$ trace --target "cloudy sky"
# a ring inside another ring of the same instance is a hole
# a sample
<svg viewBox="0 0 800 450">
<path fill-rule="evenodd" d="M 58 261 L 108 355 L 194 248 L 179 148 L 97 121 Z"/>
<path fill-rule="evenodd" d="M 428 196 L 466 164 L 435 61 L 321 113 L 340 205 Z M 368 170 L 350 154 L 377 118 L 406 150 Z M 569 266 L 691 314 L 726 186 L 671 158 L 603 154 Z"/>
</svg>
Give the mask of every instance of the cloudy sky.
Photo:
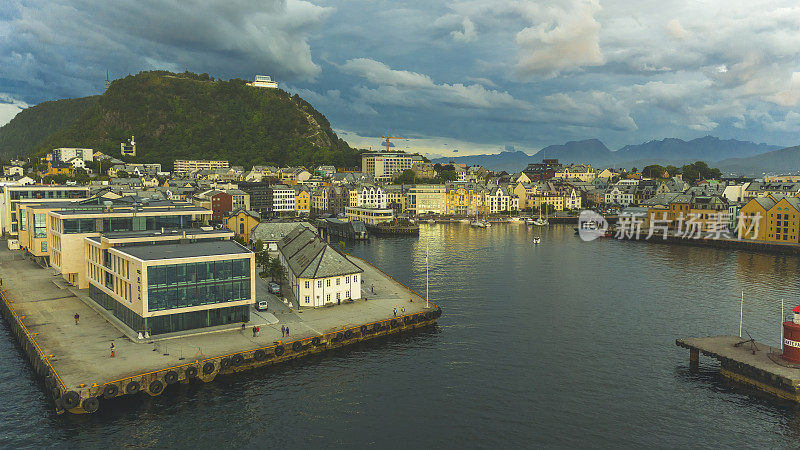
<svg viewBox="0 0 800 450">
<path fill-rule="evenodd" d="M 327 115 L 335 129 L 354 146 L 379 146 L 379 135 L 389 129 L 393 135 L 408 138 L 397 146 L 442 155 L 496 152 L 509 147 L 531 153 L 544 146 L 577 139 L 600 138 L 611 148 L 667 137 L 691 138 L 709 135 L 789 146 L 800 144 L 800 6 L 797 1 L 707 0 L 645 2 L 629 0 L 478 1 L 288 0 L 62 0 L 3 0 L 0 10 L 0 124 L 7 122 L 20 108 L 47 100 L 102 93 L 106 70 L 115 78 L 149 69 L 187 70 L 223 78 L 250 78 L 256 73 L 272 75 L 286 90 L 298 93 Z"/>
</svg>

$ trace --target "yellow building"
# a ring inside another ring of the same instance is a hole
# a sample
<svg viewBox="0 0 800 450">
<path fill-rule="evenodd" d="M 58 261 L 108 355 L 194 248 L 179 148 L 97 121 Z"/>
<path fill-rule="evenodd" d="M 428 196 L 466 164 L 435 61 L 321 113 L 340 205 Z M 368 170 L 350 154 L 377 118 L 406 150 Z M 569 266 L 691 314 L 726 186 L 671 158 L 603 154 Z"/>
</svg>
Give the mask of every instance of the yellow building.
<svg viewBox="0 0 800 450">
<path fill-rule="evenodd" d="M 245 242 L 249 242 L 251 232 L 256 225 L 260 222 L 260 215 L 256 212 L 239 209 L 229 212 L 223 219 L 225 227 L 229 230 L 234 232 L 236 236 L 243 237 Z"/>
<path fill-rule="evenodd" d="M 446 184 L 446 213 L 452 215 L 466 216 L 477 214 L 479 207 L 479 199 L 481 196 L 480 188 L 477 184 L 469 182 L 451 182 Z"/>
<path fill-rule="evenodd" d="M 773 206 L 767 210 L 766 219 L 766 240 L 778 242 L 787 242 L 798 243 L 798 230 L 800 230 L 800 199 L 793 197 L 783 197 Z"/>
<path fill-rule="evenodd" d="M 48 161 L 48 169 L 44 176 L 51 175 L 69 175 L 71 171 L 72 167 L 70 164 L 58 161 L 54 162 L 52 161 Z"/>
<path fill-rule="evenodd" d="M 776 203 L 772 196 L 753 198 L 739 210 L 739 217 L 741 221 L 742 229 L 742 236 L 739 236 L 740 239 L 747 239 L 766 240 L 767 236 L 767 218 L 768 212 Z M 757 220 L 757 224 L 752 223 Z"/>
<path fill-rule="evenodd" d="M 311 195 L 309 191 L 305 189 L 296 189 L 295 198 L 295 210 L 298 215 L 306 215 L 310 214 L 311 206 Z"/>
</svg>

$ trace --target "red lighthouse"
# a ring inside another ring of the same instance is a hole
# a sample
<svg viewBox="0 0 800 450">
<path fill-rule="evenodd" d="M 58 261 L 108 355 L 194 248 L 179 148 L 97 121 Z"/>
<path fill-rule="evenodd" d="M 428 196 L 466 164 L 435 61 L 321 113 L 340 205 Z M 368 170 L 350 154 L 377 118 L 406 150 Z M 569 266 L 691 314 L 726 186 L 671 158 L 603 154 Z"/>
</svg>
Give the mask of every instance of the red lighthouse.
<svg viewBox="0 0 800 450">
<path fill-rule="evenodd" d="M 793 309 L 793 321 L 787 321 L 783 322 L 783 351 L 782 358 L 789 362 L 793 363 L 800 364 L 800 305 Z"/>
</svg>

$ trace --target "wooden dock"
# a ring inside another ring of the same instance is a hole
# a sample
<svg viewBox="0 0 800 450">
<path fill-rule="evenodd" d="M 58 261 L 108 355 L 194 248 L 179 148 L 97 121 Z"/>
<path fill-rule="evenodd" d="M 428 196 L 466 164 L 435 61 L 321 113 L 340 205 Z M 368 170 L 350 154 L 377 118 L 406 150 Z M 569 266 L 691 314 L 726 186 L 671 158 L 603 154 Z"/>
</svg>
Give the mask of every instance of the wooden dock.
<svg viewBox="0 0 800 450">
<path fill-rule="evenodd" d="M 690 367 L 697 369 L 700 354 L 719 360 L 721 374 L 732 380 L 785 399 L 800 402 L 800 366 L 788 363 L 781 358 L 781 350 L 753 340 L 744 339 L 737 336 L 715 336 L 709 337 L 677 339 L 676 345 L 690 350 Z"/>
</svg>

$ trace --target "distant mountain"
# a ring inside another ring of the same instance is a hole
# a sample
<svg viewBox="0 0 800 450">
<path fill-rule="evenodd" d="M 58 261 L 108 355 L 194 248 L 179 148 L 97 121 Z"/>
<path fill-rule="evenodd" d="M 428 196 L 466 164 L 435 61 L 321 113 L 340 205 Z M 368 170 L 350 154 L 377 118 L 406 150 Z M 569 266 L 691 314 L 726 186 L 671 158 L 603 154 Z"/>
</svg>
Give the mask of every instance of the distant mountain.
<svg viewBox="0 0 800 450">
<path fill-rule="evenodd" d="M 787 173 L 800 171 L 800 146 L 794 146 L 745 158 L 732 158 L 723 160 L 716 163 L 715 166 L 726 172 L 733 172 L 745 175 L 757 176 L 763 173 Z"/>
<path fill-rule="evenodd" d="M 614 152 L 614 161 L 653 160 L 664 160 L 694 162 L 698 160 L 715 161 L 730 158 L 748 157 L 776 150 L 781 147 L 764 144 L 758 144 L 748 141 L 724 140 L 711 136 L 699 138 L 688 141 L 672 138 L 652 141 L 637 145 L 628 145 Z"/>
<path fill-rule="evenodd" d="M 711 163 L 732 158 L 749 157 L 779 150 L 779 146 L 768 145 L 730 139 L 724 140 L 711 136 L 707 136 L 687 141 L 674 138 L 651 141 L 637 145 L 627 145 L 616 151 L 611 151 L 604 143 L 597 139 L 590 139 L 578 141 L 572 141 L 559 145 L 552 145 L 544 148 L 532 156 L 519 152 L 505 152 L 498 154 L 465 156 L 452 158 L 437 158 L 434 162 L 446 163 L 452 161 L 472 165 L 478 164 L 493 170 L 504 170 L 508 172 L 522 171 L 528 163 L 539 162 L 543 159 L 557 159 L 563 163 L 589 163 L 596 167 L 641 168 L 650 164 L 681 165 L 701 160 Z"/>
<path fill-rule="evenodd" d="M 469 165 L 478 165 L 497 171 L 517 172 L 525 168 L 529 163 L 534 162 L 533 157 L 521 151 L 513 152 L 502 152 L 498 154 L 487 154 L 453 157 L 444 157 L 431 159 L 432 163 L 448 164 L 450 162 Z"/>
<path fill-rule="evenodd" d="M 606 147 L 598 138 L 578 141 L 571 141 L 561 145 L 553 145 L 543 148 L 532 157 L 537 161 L 544 159 L 557 159 L 563 163 L 583 163 L 590 162 L 595 165 L 604 165 L 609 163 L 613 158 L 613 152 Z"/>
<path fill-rule="evenodd" d="M 268 163 L 282 165 L 331 164 L 339 166 L 355 166 L 360 161 L 359 154 L 333 132 L 327 119 L 298 95 L 293 96 L 282 90 L 250 87 L 241 79 L 215 80 L 206 74 L 174 73 L 163 71 L 148 71 L 113 81 L 105 93 L 99 96 L 43 103 L 22 111 L 11 121 L 0 129 L 0 154 L 4 156 L 40 156 L 57 147 L 84 147 L 102 151 L 118 157 L 121 143 L 135 134 L 138 155 L 131 162 L 158 162 L 171 169 L 174 159 L 228 159 L 231 164 L 249 166 Z"/>
</svg>

